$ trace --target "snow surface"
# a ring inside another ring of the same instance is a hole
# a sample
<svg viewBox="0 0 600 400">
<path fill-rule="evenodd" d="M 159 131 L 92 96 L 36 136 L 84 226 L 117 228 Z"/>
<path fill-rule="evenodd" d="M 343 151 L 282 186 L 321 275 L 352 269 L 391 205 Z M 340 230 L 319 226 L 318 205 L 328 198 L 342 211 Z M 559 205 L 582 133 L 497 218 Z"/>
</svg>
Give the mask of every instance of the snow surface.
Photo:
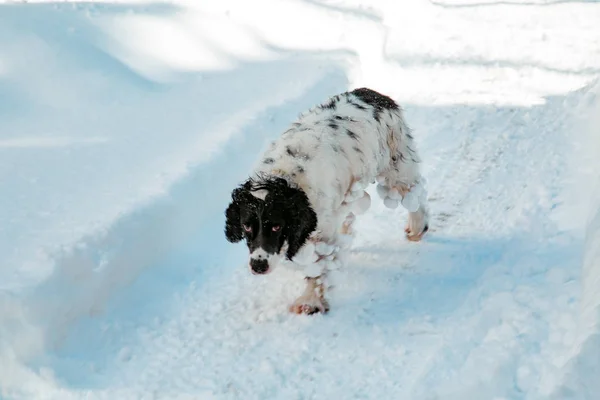
<svg viewBox="0 0 600 400">
<path fill-rule="evenodd" d="M 5 399 L 494 399 L 597 399 L 600 388 L 600 191 L 598 151 L 600 147 L 600 3 L 595 1 L 377 0 L 368 3 L 351 0 L 244 0 L 136 2 L 0 2 L 0 398 Z M 300 112 L 337 92 L 365 85 L 389 94 L 403 105 L 422 157 L 432 214 L 432 229 L 421 244 L 404 240 L 405 209 L 388 209 L 370 186 L 371 209 L 355 221 L 356 242 L 347 267 L 335 274 L 328 316 L 290 316 L 286 307 L 303 289 L 301 275 L 281 269 L 264 278 L 248 274 L 244 244 L 232 245 L 223 238 L 224 211 L 232 188 L 245 177 L 258 152 Z"/>
</svg>

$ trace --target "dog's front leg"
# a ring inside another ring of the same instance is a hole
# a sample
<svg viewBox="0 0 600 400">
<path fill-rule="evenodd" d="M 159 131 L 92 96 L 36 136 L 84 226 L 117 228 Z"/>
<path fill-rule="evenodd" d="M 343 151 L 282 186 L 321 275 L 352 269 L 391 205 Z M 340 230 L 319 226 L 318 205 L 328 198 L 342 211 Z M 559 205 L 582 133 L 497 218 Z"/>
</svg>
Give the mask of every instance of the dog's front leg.
<svg viewBox="0 0 600 400">
<path fill-rule="evenodd" d="M 290 311 L 297 314 L 305 314 L 309 315 L 317 313 L 327 313 L 329 310 L 329 305 L 325 297 L 325 271 L 319 277 L 306 277 L 305 279 L 307 284 L 304 292 L 290 307 Z"/>
<path fill-rule="evenodd" d="M 328 287 L 328 279 L 329 272 L 339 269 L 343 264 L 343 248 L 346 243 L 341 243 L 340 239 L 344 236 L 350 236 L 346 231 L 344 235 L 337 232 L 325 233 L 321 232 L 306 243 L 294 259 L 295 263 L 304 270 L 305 280 L 307 284 L 304 292 L 289 308 L 290 311 L 297 314 L 313 314 L 318 312 L 325 313 L 329 312 L 329 304 L 325 297 L 325 293 Z M 344 229 L 350 231 L 354 217 L 351 213 L 346 220 L 347 224 Z M 343 226 L 341 230 L 344 231 Z"/>
</svg>

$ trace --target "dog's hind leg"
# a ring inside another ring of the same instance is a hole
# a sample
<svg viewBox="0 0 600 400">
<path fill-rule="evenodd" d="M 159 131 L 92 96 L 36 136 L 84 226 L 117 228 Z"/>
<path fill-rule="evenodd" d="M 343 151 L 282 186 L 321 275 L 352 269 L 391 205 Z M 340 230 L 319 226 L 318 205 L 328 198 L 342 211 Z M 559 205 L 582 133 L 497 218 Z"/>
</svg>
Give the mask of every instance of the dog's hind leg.
<svg viewBox="0 0 600 400">
<path fill-rule="evenodd" d="M 425 187 L 426 181 L 421 175 L 418 166 L 418 162 L 409 157 L 404 157 L 395 163 L 387 170 L 378 176 L 377 180 L 378 182 L 377 191 L 380 197 L 384 200 L 384 204 L 389 208 L 395 208 L 401 203 L 409 212 L 408 221 L 405 231 L 407 239 L 411 241 L 419 241 L 429 229 L 429 208 L 427 198 L 427 192 Z"/>
<path fill-rule="evenodd" d="M 405 227 L 405 231 L 407 239 L 411 241 L 420 241 L 423 236 L 429 229 L 429 213 L 426 196 L 422 196 L 424 197 L 419 200 L 419 205 L 417 211 L 409 211 L 407 226 Z"/>
</svg>

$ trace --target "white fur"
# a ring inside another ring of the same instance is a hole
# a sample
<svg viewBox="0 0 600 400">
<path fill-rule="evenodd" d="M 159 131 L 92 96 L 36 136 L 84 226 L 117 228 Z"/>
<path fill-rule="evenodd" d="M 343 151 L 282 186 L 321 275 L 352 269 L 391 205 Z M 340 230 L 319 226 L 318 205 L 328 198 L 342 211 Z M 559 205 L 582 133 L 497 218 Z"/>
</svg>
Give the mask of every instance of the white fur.
<svg viewBox="0 0 600 400">
<path fill-rule="evenodd" d="M 361 196 L 356 200 L 353 202 L 352 206 L 352 212 L 356 215 L 361 215 L 365 213 L 370 208 L 371 202 L 371 198 L 369 194 L 365 191 L 363 191 Z"/>
<path fill-rule="evenodd" d="M 294 262 L 300 265 L 307 265 L 316 262 L 318 258 L 318 254 L 316 254 L 315 249 L 315 244 L 311 242 L 307 242 L 293 258 Z"/>
<path fill-rule="evenodd" d="M 269 254 L 263 249 L 262 248 L 258 248 L 251 253 L 250 256 L 251 259 L 264 259 L 268 258 Z"/>
<path fill-rule="evenodd" d="M 265 200 L 266 196 L 268 195 L 269 191 L 265 189 L 261 189 L 259 190 L 258 190 L 250 192 L 253 196 L 259 199 L 264 200 Z"/>
</svg>

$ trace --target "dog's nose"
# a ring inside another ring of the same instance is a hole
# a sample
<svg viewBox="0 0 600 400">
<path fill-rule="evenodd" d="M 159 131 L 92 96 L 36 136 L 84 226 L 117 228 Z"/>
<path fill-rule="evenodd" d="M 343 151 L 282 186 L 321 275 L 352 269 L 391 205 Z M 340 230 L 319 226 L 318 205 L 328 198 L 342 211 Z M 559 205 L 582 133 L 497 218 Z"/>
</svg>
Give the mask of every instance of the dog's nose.
<svg viewBox="0 0 600 400">
<path fill-rule="evenodd" d="M 258 274 L 263 274 L 267 272 L 269 268 L 268 260 L 264 259 L 251 259 L 250 262 L 250 266 L 253 272 L 257 273 Z"/>
</svg>

